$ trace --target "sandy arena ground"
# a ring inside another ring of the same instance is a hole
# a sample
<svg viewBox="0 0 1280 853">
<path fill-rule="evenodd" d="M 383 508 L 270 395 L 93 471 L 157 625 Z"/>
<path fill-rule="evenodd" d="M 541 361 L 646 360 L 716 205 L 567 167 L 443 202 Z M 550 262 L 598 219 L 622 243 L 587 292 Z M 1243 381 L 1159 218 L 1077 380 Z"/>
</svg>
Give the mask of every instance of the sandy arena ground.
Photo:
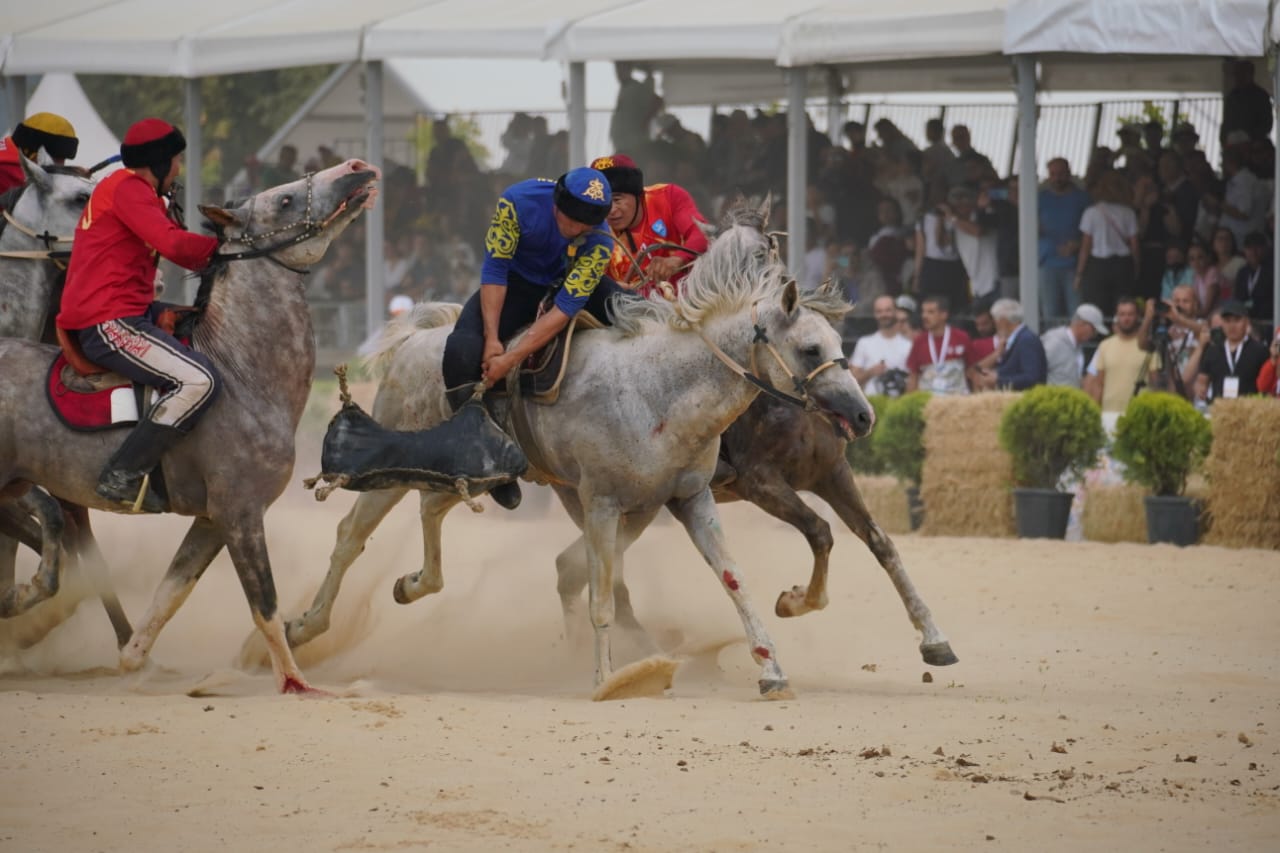
<svg viewBox="0 0 1280 853">
<path fill-rule="evenodd" d="M 339 698 L 277 697 L 269 675 L 239 673 L 230 664 L 252 625 L 230 562 L 221 556 L 159 640 L 149 671 L 116 676 L 113 634 L 94 600 L 32 650 L 14 649 L 22 620 L 0 624 L 0 758 L 6 785 L 0 804 L 0 851 L 184 850 L 769 851 L 784 850 L 1275 850 L 1280 833 L 1280 620 L 1280 556 L 1262 551 L 898 537 L 908 570 L 962 661 L 923 680 L 915 633 L 888 581 L 852 534 L 838 531 L 827 611 L 788 621 L 771 614 L 779 590 L 808 579 L 809 555 L 801 537 L 748 505 L 724 508 L 731 545 L 798 695 L 793 701 L 763 702 L 733 607 L 679 528 L 666 519 L 635 546 L 627 565 L 637 611 L 655 637 L 690 654 L 667 697 L 592 704 L 590 651 L 566 649 L 553 575 L 553 556 L 577 534 L 540 493 L 514 516 L 456 510 L 446 525 L 446 589 L 409 607 L 393 603 L 390 584 L 421 561 L 415 501 L 405 501 L 384 523 L 350 576 L 328 639 L 300 658 L 311 680 Z M 342 493 L 319 505 L 295 488 L 267 516 L 276 577 L 287 616 L 296 615 L 324 572 L 337 521 L 353 499 Z M 138 621 L 185 525 L 176 520 L 98 516 L 98 529 L 125 607 Z"/>
</svg>

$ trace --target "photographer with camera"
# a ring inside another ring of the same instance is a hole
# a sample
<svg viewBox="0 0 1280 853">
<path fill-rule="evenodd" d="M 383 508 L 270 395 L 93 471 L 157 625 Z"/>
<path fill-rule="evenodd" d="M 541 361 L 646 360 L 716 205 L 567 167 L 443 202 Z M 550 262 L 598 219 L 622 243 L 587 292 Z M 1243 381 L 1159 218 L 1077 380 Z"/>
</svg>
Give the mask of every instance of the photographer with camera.
<svg viewBox="0 0 1280 853">
<path fill-rule="evenodd" d="M 1199 360 L 1194 358 L 1200 345 L 1199 338 L 1202 331 L 1208 328 L 1208 323 L 1200 318 L 1201 311 L 1194 286 L 1180 285 L 1172 290 L 1169 299 L 1149 299 L 1146 303 L 1143 322 L 1138 335 L 1141 348 L 1147 352 L 1160 355 L 1160 369 L 1155 372 L 1153 389 L 1173 392 L 1190 399 L 1189 389 L 1193 387 Z"/>
<path fill-rule="evenodd" d="M 911 350 L 912 342 L 898 332 L 897 308 L 892 296 L 882 295 L 876 298 L 873 307 L 877 328 L 877 332 L 861 337 L 857 342 L 850 360 L 850 370 L 867 394 L 882 394 L 892 397 L 900 396 L 905 390 L 908 376 L 906 369 L 907 358 Z"/>
<path fill-rule="evenodd" d="M 1222 329 L 1212 329 L 1200 360 L 1195 386 L 1195 401 L 1211 403 L 1219 399 L 1231 399 L 1257 392 L 1258 374 L 1271 357 L 1268 347 L 1249 337 L 1249 319 L 1247 309 L 1240 301 L 1230 300 L 1222 304 L 1219 311 L 1222 322 Z"/>
</svg>

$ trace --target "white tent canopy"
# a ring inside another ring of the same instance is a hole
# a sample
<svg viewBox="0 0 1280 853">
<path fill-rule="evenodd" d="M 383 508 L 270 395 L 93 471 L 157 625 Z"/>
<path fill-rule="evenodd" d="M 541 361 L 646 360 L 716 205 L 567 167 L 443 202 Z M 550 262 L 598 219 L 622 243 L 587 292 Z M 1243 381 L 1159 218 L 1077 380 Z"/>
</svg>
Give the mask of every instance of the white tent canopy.
<svg viewBox="0 0 1280 853">
<path fill-rule="evenodd" d="M 39 112 L 53 112 L 66 118 L 74 128 L 79 142 L 77 157 L 68 162 L 72 165 L 88 167 L 119 153 L 119 141 L 105 124 L 73 75 L 65 73 L 45 74 L 27 102 L 27 115 Z M 114 165 L 103 169 L 99 174 L 106 174 L 120 166 Z"/>
</svg>

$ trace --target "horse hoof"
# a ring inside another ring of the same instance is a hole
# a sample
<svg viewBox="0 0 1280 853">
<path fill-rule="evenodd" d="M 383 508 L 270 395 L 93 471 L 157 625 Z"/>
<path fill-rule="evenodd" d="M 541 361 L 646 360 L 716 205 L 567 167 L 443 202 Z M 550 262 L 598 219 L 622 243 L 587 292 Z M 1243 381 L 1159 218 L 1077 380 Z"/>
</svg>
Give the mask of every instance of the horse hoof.
<svg viewBox="0 0 1280 853">
<path fill-rule="evenodd" d="M 406 576 L 401 576 L 395 583 L 393 589 L 393 597 L 396 602 L 403 605 L 411 603 L 413 599 L 408 596 L 405 589 Z"/>
<path fill-rule="evenodd" d="M 920 649 L 924 663 L 935 666 L 948 666 L 958 662 L 958 658 L 953 652 L 948 642 L 929 644 L 921 644 Z"/>
<path fill-rule="evenodd" d="M 759 683 L 760 692 L 762 697 L 768 700 L 775 701 L 795 699 L 795 695 L 789 686 L 789 682 L 785 679 L 770 680 L 762 679 Z"/>
</svg>

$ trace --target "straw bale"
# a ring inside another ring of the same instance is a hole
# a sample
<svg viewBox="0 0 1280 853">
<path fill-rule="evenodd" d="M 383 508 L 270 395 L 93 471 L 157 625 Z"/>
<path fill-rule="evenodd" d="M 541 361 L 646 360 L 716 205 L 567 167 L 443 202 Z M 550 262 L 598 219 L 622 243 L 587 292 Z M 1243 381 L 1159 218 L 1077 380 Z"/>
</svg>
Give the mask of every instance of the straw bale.
<svg viewBox="0 0 1280 853">
<path fill-rule="evenodd" d="M 925 408 L 924 460 L 921 495 L 925 507 L 923 524 L 919 532 L 928 535 L 1011 537 L 1016 531 L 1011 490 L 1012 460 L 998 443 L 998 428 L 1004 409 L 1019 397 L 1014 393 L 986 393 L 968 396 L 934 396 Z"/>
<path fill-rule="evenodd" d="M 1100 485 L 1085 486 L 1081 521 L 1083 538 L 1090 541 L 1111 543 L 1124 542 L 1147 543 L 1147 531 L 1143 498 L 1146 493 L 1142 487 L 1130 484 Z"/>
<path fill-rule="evenodd" d="M 910 522 L 905 487 L 895 477 L 884 475 L 879 476 L 856 476 L 856 484 L 871 517 L 885 532 L 895 535 L 910 533 Z"/>
<path fill-rule="evenodd" d="M 1213 445 L 1204 469 L 1209 484 L 1206 508 L 1212 525 L 1202 542 L 1224 546 L 1280 549 L 1280 401 L 1273 398 L 1250 397 L 1232 400 L 1218 400 L 1212 408 Z"/>
</svg>

